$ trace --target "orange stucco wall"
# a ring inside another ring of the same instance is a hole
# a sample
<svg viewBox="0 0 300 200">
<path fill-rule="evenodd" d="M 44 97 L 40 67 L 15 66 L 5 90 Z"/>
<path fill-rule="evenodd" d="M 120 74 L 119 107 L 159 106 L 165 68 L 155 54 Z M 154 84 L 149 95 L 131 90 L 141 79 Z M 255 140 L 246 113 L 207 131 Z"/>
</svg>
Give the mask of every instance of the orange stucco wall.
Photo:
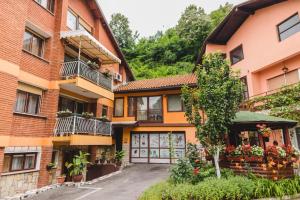
<svg viewBox="0 0 300 200">
<path fill-rule="evenodd" d="M 243 45 L 244 59 L 232 66 L 234 70 L 239 70 L 241 74 L 241 77 L 247 76 L 250 97 L 267 91 L 266 79 L 283 74 L 282 68 L 285 66 L 290 70 L 297 68 L 300 63 L 300 57 L 296 55 L 300 54 L 300 32 L 297 33 L 282 41 L 279 41 L 277 30 L 277 25 L 279 24 L 294 14 L 300 11 L 300 1 L 287 1 L 258 10 L 246 20 L 225 45 L 207 44 L 206 49 L 206 53 L 219 51 L 227 54 L 227 58 L 229 58 L 229 52 L 241 44 Z"/>
</svg>

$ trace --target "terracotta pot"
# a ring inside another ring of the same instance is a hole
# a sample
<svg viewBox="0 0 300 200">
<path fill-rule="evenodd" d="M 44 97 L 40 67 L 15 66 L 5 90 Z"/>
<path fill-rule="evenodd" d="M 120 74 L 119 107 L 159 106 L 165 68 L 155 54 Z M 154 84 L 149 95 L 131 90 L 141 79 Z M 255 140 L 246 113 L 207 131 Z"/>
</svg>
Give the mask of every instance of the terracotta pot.
<svg viewBox="0 0 300 200">
<path fill-rule="evenodd" d="M 83 175 L 82 174 L 80 175 L 74 175 L 72 178 L 74 183 L 75 182 L 81 182 L 82 178 L 83 180 Z"/>
<path fill-rule="evenodd" d="M 65 177 L 63 176 L 59 176 L 61 177 L 57 177 L 57 183 L 59 184 L 63 184 L 65 181 Z"/>
</svg>

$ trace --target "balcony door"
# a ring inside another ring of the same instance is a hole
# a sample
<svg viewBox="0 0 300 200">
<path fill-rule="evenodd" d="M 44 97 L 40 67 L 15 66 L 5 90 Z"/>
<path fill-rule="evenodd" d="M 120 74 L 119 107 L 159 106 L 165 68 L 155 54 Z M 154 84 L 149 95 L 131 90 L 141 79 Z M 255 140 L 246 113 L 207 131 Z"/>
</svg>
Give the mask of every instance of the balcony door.
<svg viewBox="0 0 300 200">
<path fill-rule="evenodd" d="M 68 98 L 64 97 L 60 97 L 59 100 L 59 109 L 57 110 L 62 111 L 69 110 L 73 113 L 78 114 L 82 114 L 82 113 L 87 111 L 87 107 L 86 103 L 78 101 Z"/>
<path fill-rule="evenodd" d="M 137 97 L 136 116 L 137 121 L 154 122 L 161 122 L 163 121 L 162 104 L 162 97 L 160 96 L 153 96 L 149 97 Z"/>
</svg>

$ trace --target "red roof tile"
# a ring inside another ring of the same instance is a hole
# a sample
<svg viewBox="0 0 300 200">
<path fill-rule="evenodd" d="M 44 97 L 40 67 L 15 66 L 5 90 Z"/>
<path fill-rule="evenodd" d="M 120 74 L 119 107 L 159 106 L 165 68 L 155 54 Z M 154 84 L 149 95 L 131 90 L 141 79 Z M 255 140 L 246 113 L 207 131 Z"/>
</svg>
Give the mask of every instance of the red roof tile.
<svg viewBox="0 0 300 200">
<path fill-rule="evenodd" d="M 117 93 L 120 92 L 141 91 L 150 90 L 156 90 L 165 89 L 178 88 L 184 85 L 195 85 L 197 81 L 196 75 L 192 74 L 186 74 L 184 75 L 179 75 L 167 77 L 150 79 L 141 80 L 129 82 L 116 88 L 116 89 L 113 91 Z"/>
</svg>

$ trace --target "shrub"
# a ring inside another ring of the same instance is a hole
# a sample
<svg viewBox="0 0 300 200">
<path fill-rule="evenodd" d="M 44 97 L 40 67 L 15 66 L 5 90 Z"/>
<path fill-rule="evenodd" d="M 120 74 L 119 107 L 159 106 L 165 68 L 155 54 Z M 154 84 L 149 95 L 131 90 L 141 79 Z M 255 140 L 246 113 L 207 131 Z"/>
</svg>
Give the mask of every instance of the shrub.
<svg viewBox="0 0 300 200">
<path fill-rule="evenodd" d="M 188 182 L 192 180 L 193 174 L 193 167 L 188 159 L 184 158 L 185 159 L 179 159 L 176 165 L 173 166 L 171 170 L 170 180 L 174 183 L 176 184 L 181 183 Z"/>
</svg>

